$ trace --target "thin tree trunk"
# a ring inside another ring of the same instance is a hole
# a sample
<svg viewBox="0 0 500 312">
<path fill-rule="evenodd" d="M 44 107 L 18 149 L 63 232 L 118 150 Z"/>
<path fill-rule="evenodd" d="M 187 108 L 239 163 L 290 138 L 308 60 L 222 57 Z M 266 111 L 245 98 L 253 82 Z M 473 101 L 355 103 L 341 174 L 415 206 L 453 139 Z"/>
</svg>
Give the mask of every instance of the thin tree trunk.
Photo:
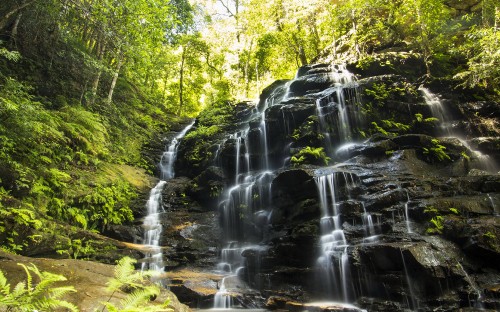
<svg viewBox="0 0 500 312">
<path fill-rule="evenodd" d="M 107 101 L 108 104 L 111 104 L 112 100 L 113 93 L 119 76 L 119 72 L 123 64 L 124 60 L 124 59 L 123 55 L 119 55 L 119 57 L 115 73 L 114 73 L 113 77 L 109 91 Z"/>
<path fill-rule="evenodd" d="M 185 55 L 186 51 L 184 46 L 182 49 L 181 63 L 180 72 L 179 91 L 179 105 L 177 113 L 178 116 L 180 116 L 184 104 L 183 101 L 183 87 L 184 71 Z"/>
<path fill-rule="evenodd" d="M 169 71 L 167 70 L 165 70 L 164 82 L 163 86 L 164 90 L 163 88 L 162 102 L 165 103 L 165 107 L 167 107 L 166 99 L 167 91 L 167 82 L 169 78 Z"/>
<path fill-rule="evenodd" d="M 16 18 L 16 19 L 12 28 L 11 35 L 11 39 L 15 45 L 17 40 L 18 28 L 22 16 L 22 12 L 21 14 L 20 12 Z"/>
<path fill-rule="evenodd" d="M 86 90 L 88 82 L 88 80 L 86 80 L 83 88 L 82 89 L 82 90 L 79 102 L 80 104 L 81 105 L 82 105 Z"/>
<path fill-rule="evenodd" d="M 97 97 L 97 93 L 102 73 L 102 69 L 100 68 L 99 68 L 96 76 L 93 82 L 92 89 L 92 93 L 91 104 L 94 104 Z M 106 46 L 106 42 L 101 45 L 101 48 L 97 55 L 99 63 L 101 63 L 105 52 Z"/>
<path fill-rule="evenodd" d="M 30 0 L 26 2 L 25 2 L 18 6 L 17 6 L 6 13 L 2 19 L 0 19 L 0 30 L 4 29 L 7 25 L 11 17 L 21 10 L 38 0 Z"/>
</svg>

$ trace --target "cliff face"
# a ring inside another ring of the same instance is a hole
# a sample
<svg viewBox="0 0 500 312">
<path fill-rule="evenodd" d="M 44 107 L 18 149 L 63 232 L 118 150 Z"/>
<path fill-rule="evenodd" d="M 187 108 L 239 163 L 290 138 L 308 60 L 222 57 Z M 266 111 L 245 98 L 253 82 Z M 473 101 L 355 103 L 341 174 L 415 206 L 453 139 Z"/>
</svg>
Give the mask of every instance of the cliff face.
<svg viewBox="0 0 500 312">
<path fill-rule="evenodd" d="M 469 307 L 495 310 L 500 308 L 500 217 L 500 178 L 497 165 L 500 159 L 499 103 L 487 100 L 485 94 L 457 89 L 447 81 L 417 83 L 413 77 L 424 67 L 410 60 L 393 63 L 389 68 L 369 66 L 362 69 L 322 64 L 303 67 L 292 81 L 278 81 L 264 90 L 257 106 L 243 103 L 222 108 L 224 119 L 214 118 L 214 112 L 203 112 L 193 129 L 181 143 L 176 168 L 176 178 L 170 180 L 164 191 L 163 203 L 165 210 L 163 244 L 171 248 L 165 255 L 172 291 L 193 307 L 226 307 L 255 307 L 300 309 L 315 301 L 337 301 L 343 304 L 313 305 L 315 309 L 389 311 L 437 309 L 443 311 Z"/>
</svg>

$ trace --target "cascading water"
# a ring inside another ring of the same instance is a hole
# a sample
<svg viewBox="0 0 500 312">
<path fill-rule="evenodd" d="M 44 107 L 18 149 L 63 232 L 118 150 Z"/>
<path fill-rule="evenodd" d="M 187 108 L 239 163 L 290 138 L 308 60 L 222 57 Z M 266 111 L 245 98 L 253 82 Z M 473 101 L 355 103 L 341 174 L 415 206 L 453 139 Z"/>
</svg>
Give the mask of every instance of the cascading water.
<svg viewBox="0 0 500 312">
<path fill-rule="evenodd" d="M 361 122 L 361 116 L 358 105 L 360 101 L 353 74 L 348 71 L 344 66 L 337 65 L 331 72 L 332 81 L 335 86 L 322 91 L 320 95 L 316 100 L 316 113 L 318 117 L 321 132 L 324 137 L 325 148 L 329 156 L 333 155 L 335 150 L 339 148 L 341 144 L 349 143 L 354 139 L 352 129 Z"/>
<path fill-rule="evenodd" d="M 141 270 L 163 271 L 163 267 L 162 263 L 163 259 L 161 247 L 159 245 L 160 236 L 162 231 L 162 226 L 160 222 L 159 215 L 161 204 L 161 197 L 162 191 L 166 183 L 166 181 L 161 180 L 151 191 L 146 205 L 147 209 L 147 214 L 143 222 L 144 234 L 143 244 L 146 248 L 146 256 L 142 261 Z"/>
<path fill-rule="evenodd" d="M 354 305 L 376 310 L 424 310 L 447 300 L 450 290 L 468 284 L 461 279 L 461 274 L 442 261 L 449 254 L 459 256 L 454 246 L 446 244 L 444 237 L 425 235 L 421 211 L 424 200 L 434 203 L 424 192 L 429 188 L 436 194 L 435 185 L 448 192 L 453 185 L 438 177 L 429 178 L 422 171 L 423 180 L 411 172 L 418 169 L 412 160 L 419 155 L 421 133 L 389 136 L 374 135 L 363 122 L 363 112 L 374 118 L 367 110 L 356 90 L 359 82 L 360 90 L 368 90 L 373 80 L 356 81 L 344 67 L 322 64 L 302 67 L 293 81 L 286 83 L 280 80 L 265 90 L 256 108 L 237 104 L 238 115 L 245 119 L 224 126 L 228 136 L 215 138 L 211 148 L 213 164 L 220 167 L 205 172 L 218 174 L 217 179 L 228 181 L 219 199 L 218 221 L 222 229 L 217 271 L 220 275 L 213 304 L 216 309 L 244 308 L 297 309 L 343 309 L 362 310 Z M 442 104 L 439 99 L 426 90 L 425 97 L 444 124 L 440 134 L 449 137 L 452 128 Z M 319 168 L 323 161 L 297 160 L 301 155 L 311 156 L 322 147 L 335 165 Z M 425 114 L 430 112 L 419 97 L 408 104 Z M 488 208 L 497 211 L 497 194 L 492 190 Z M 371 137 L 362 144 L 358 143 L 363 132 Z M 456 144 L 456 139 L 443 138 L 443 143 Z M 396 101 L 389 104 L 399 108 L 406 105 Z M 430 126 L 425 131 L 437 130 Z M 400 118 L 395 110 L 394 119 Z"/>
<path fill-rule="evenodd" d="M 175 174 L 174 171 L 174 166 L 180 141 L 191 128 L 194 124 L 194 121 L 186 127 L 176 136 L 172 140 L 167 149 L 162 155 L 159 166 L 160 168 L 160 179 L 166 181 L 173 178 Z"/>
<path fill-rule="evenodd" d="M 162 230 L 162 226 L 160 221 L 161 199 L 162 191 L 167 181 L 174 177 L 174 165 L 177 154 L 178 145 L 180 140 L 194 124 L 193 122 L 181 131 L 171 142 L 163 154 L 159 165 L 160 169 L 160 180 L 155 187 L 151 190 L 149 198 L 146 205 L 147 213 L 143 223 L 144 234 L 143 243 L 146 255 L 142 262 L 141 270 L 163 271 L 163 257 L 162 250 L 159 244 Z"/>
<path fill-rule="evenodd" d="M 447 111 L 439 97 L 426 88 L 421 85 L 418 90 L 421 92 L 426 104 L 428 105 L 430 109 L 432 114 L 435 118 L 439 119 L 443 135 L 451 135 L 452 131 L 450 127 L 449 115 Z"/>
<path fill-rule="evenodd" d="M 349 301 L 352 286 L 350 279 L 349 267 L 347 251 L 348 245 L 341 225 L 340 214 L 338 204 L 339 198 L 337 181 L 335 172 L 327 175 L 316 177 L 316 183 L 320 200 L 321 214 L 320 227 L 321 235 L 321 255 L 318 259 L 318 263 L 321 268 L 321 280 L 328 292 L 335 297 L 332 299 L 342 299 L 345 303 Z"/>
<path fill-rule="evenodd" d="M 215 296 L 214 308 L 225 308 L 238 307 L 236 294 L 241 291 L 241 287 L 246 287 L 238 278 L 238 272 L 242 272 L 246 266 L 244 253 L 257 253 L 257 259 L 268 251 L 261 243 L 266 237 L 266 231 L 272 215 L 271 184 L 276 175 L 274 167 L 286 166 L 290 157 L 286 152 L 291 149 L 292 143 L 282 142 L 285 152 L 283 160 L 276 160 L 276 149 L 271 149 L 266 116 L 269 110 L 279 106 L 282 130 L 291 136 L 291 125 L 296 126 L 293 112 L 287 111 L 288 103 L 293 103 L 295 96 L 292 90 L 294 81 L 305 78 L 298 73 L 294 80 L 277 88 L 264 100 L 259 110 L 254 110 L 248 124 L 230 136 L 228 142 L 234 143 L 234 168 L 230 170 L 234 175 L 234 185 L 228 187 L 219 205 L 220 218 L 223 231 L 223 243 L 224 247 L 221 251 L 221 260 L 217 267 L 218 271 L 226 274 Z M 350 128 L 361 121 L 358 106 L 359 100 L 353 75 L 342 66 L 334 65 L 325 75 L 334 86 L 318 94 L 310 95 L 316 101 L 316 113 L 328 154 L 333 155 L 336 146 L 351 141 L 354 135 Z M 329 278 L 328 287 L 332 288 L 331 293 L 342 294 L 334 297 L 345 302 L 349 301 L 352 294 L 347 249 L 348 245 L 344 236 L 335 200 L 333 176 L 318 177 L 317 181 L 324 211 L 321 222 L 323 255 L 320 261 L 328 272 Z M 373 236 L 375 232 L 370 213 L 366 213 L 367 227 L 367 236 Z M 343 181 L 347 184 L 354 184 L 353 175 L 346 174 Z M 255 283 L 269 285 L 271 281 L 267 280 Z M 338 265 L 332 261 L 334 257 Z"/>
<path fill-rule="evenodd" d="M 450 118 L 450 115 L 447 111 L 440 98 L 428 89 L 420 85 L 419 90 L 421 92 L 426 104 L 428 105 L 431 111 L 432 115 L 440 121 L 441 135 L 456 138 L 470 151 L 473 157 L 472 162 L 477 162 L 477 166 L 481 169 L 493 173 L 495 173 L 498 169 L 495 163 L 489 156 L 484 154 L 479 151 L 473 149 L 468 142 L 453 131 Z"/>
</svg>

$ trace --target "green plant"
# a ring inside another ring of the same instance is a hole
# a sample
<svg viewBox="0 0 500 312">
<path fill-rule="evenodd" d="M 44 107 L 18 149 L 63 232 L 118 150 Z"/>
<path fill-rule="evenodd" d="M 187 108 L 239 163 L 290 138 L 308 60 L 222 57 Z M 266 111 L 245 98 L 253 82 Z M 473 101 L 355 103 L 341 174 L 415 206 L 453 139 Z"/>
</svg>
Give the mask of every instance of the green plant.
<svg viewBox="0 0 500 312">
<path fill-rule="evenodd" d="M 68 293 L 77 291 L 71 286 L 62 286 L 54 287 L 54 283 L 67 280 L 64 276 L 42 271 L 42 272 L 33 264 L 27 266 L 22 264 L 17 264 L 23 267 L 27 277 L 26 281 L 20 282 L 11 290 L 10 285 L 2 271 L 0 271 L 0 308 L 6 308 L 6 311 L 52 311 L 58 308 L 65 308 L 74 312 L 78 311 L 77 307 L 71 303 L 61 299 Z M 38 281 L 34 283 L 33 274 Z"/>
<path fill-rule="evenodd" d="M 291 163 L 296 166 L 306 163 L 312 164 L 327 165 L 330 159 L 326 154 L 323 147 L 314 148 L 314 147 L 307 146 L 302 149 L 297 153 L 291 157 Z"/>
<path fill-rule="evenodd" d="M 88 225 L 89 223 L 91 229 L 103 228 L 108 225 L 113 224 L 120 224 L 124 222 L 133 220 L 133 213 L 129 206 L 131 200 L 137 196 L 129 184 L 129 183 L 119 180 L 113 184 L 109 185 L 98 184 L 87 194 L 78 199 L 78 205 L 80 206 L 81 214 L 86 216 Z M 63 217 L 67 220 L 72 219 L 68 216 L 64 215 Z M 79 221 L 80 224 L 84 224 L 84 222 Z"/>
<path fill-rule="evenodd" d="M 324 138 L 322 132 L 318 130 L 319 125 L 318 124 L 318 120 L 317 116 L 309 116 L 299 127 L 294 129 L 293 133 L 291 134 L 291 138 L 296 142 L 305 142 L 306 144 L 310 144 L 314 145 L 321 142 Z M 328 132 L 331 132 L 331 129 L 327 129 Z"/>
<path fill-rule="evenodd" d="M 92 244 L 93 242 L 92 240 L 70 239 L 70 244 L 69 248 L 55 250 L 59 254 L 65 254 L 69 257 L 74 259 L 78 259 L 84 257 L 96 254 L 97 252 Z"/>
<path fill-rule="evenodd" d="M 389 119 L 386 119 L 382 120 L 382 122 L 385 127 L 394 131 L 398 133 L 402 132 L 406 132 L 411 128 L 410 125 L 405 124 L 397 122 L 393 120 Z"/>
<path fill-rule="evenodd" d="M 490 231 L 489 231 L 483 234 L 484 239 L 485 238 L 491 240 L 496 240 L 496 235 L 494 234 Z"/>
<path fill-rule="evenodd" d="M 424 213 L 425 213 L 431 216 L 431 218 L 429 221 L 430 225 L 431 226 L 426 229 L 426 233 L 429 234 L 442 234 L 442 230 L 444 229 L 444 225 L 443 224 L 444 218 L 440 215 L 438 210 L 433 206 L 428 206 L 424 209 Z"/>
<path fill-rule="evenodd" d="M 442 162 L 447 160 L 451 160 L 451 157 L 445 152 L 446 148 L 445 146 L 441 145 L 438 139 L 432 139 L 431 142 L 431 146 L 427 147 L 423 147 L 423 154 L 428 155 L 432 163 L 435 160 Z"/>
<path fill-rule="evenodd" d="M 5 233 L 5 243 L 0 248 L 14 253 L 22 250 L 27 245 L 29 240 L 32 240 L 36 237 L 32 235 L 20 235 L 20 231 L 26 232 L 29 229 L 39 229 L 42 225 L 42 221 L 37 218 L 35 212 L 30 209 L 24 208 L 6 208 L 1 205 L 1 199 L 0 202 L 0 234 Z M 0 191 L 3 190 L 1 187 Z"/>
<path fill-rule="evenodd" d="M 431 117 L 427 118 L 424 119 L 422 114 L 418 113 L 416 113 L 415 116 L 415 121 L 419 123 L 431 123 L 438 122 L 439 120 L 439 119 L 435 117 Z"/>
<path fill-rule="evenodd" d="M 471 158 L 470 157 L 466 152 L 463 151 L 462 150 L 461 155 L 466 161 L 470 161 Z"/>
<path fill-rule="evenodd" d="M 386 84 L 382 83 L 374 83 L 371 89 L 365 89 L 365 94 L 370 97 L 377 101 L 381 101 L 385 100 L 389 98 L 391 94 L 391 92 L 390 88 L 388 88 Z"/>
<path fill-rule="evenodd" d="M 210 188 L 210 192 L 209 196 L 213 198 L 217 198 L 222 193 L 222 189 L 220 187 L 216 186 L 211 186 Z"/>
<path fill-rule="evenodd" d="M 382 134 L 386 136 L 389 136 L 390 135 L 389 132 L 388 132 L 377 124 L 376 122 L 371 122 L 372 127 L 373 125 L 374 131 L 375 132 L 377 132 Z"/>
<path fill-rule="evenodd" d="M 453 213 L 457 215 L 461 214 L 460 213 L 457 208 L 452 208 L 454 207 L 448 209 Z"/>
<path fill-rule="evenodd" d="M 114 271 L 114 278 L 109 279 L 107 289 L 111 294 L 107 302 L 103 302 L 103 307 L 101 311 L 118 312 L 139 312 L 144 311 L 148 312 L 165 311 L 172 311 L 166 307 L 170 304 L 169 300 L 158 305 L 150 304 L 151 298 L 156 298 L 160 292 L 160 286 L 155 284 L 146 285 L 147 278 L 151 277 L 154 273 L 150 271 L 143 272 L 135 271 L 134 266 L 137 260 L 127 257 L 120 259 Z M 109 301 L 117 291 L 122 291 L 129 294 L 116 305 Z"/>
</svg>

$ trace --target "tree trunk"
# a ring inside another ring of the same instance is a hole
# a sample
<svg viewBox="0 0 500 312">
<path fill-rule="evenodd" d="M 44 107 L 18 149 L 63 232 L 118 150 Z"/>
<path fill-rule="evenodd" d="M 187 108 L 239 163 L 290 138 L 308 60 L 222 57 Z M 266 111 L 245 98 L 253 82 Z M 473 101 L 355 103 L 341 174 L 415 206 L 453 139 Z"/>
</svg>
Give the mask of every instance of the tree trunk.
<svg viewBox="0 0 500 312">
<path fill-rule="evenodd" d="M 184 72 L 185 56 L 186 50 L 185 52 L 185 47 L 182 47 L 181 65 L 180 70 L 179 90 L 179 105 L 177 113 L 178 117 L 181 114 L 183 106 L 183 86 Z"/>
<path fill-rule="evenodd" d="M 119 55 L 119 57 L 115 73 L 114 73 L 113 77 L 109 91 L 107 101 L 108 104 L 111 104 L 112 100 L 113 93 L 119 76 L 119 72 L 123 64 L 124 60 L 124 59 L 123 55 Z"/>
<path fill-rule="evenodd" d="M 12 28 L 11 35 L 11 39 L 14 45 L 16 45 L 18 31 L 18 27 L 22 16 L 22 12 L 21 14 L 20 12 L 16 18 L 16 19 Z"/>
<path fill-rule="evenodd" d="M 4 15 L 2 19 L 0 19 L 0 30 L 4 29 L 8 24 L 11 17 L 24 8 L 30 5 L 36 1 L 38 0 L 29 0 L 13 8 Z"/>
<path fill-rule="evenodd" d="M 164 90 L 163 88 L 162 102 L 165 103 L 165 107 L 167 107 L 166 99 L 167 91 L 167 82 L 169 78 L 169 72 L 166 68 L 165 71 L 164 82 L 163 86 Z"/>
<path fill-rule="evenodd" d="M 102 69 L 100 68 L 99 68 L 96 76 L 93 82 L 92 87 L 92 93 L 91 104 L 94 104 L 97 97 L 97 93 L 102 73 Z M 97 56 L 99 63 L 101 63 L 105 52 L 106 46 L 106 42 L 101 45 L 101 48 Z"/>
</svg>

